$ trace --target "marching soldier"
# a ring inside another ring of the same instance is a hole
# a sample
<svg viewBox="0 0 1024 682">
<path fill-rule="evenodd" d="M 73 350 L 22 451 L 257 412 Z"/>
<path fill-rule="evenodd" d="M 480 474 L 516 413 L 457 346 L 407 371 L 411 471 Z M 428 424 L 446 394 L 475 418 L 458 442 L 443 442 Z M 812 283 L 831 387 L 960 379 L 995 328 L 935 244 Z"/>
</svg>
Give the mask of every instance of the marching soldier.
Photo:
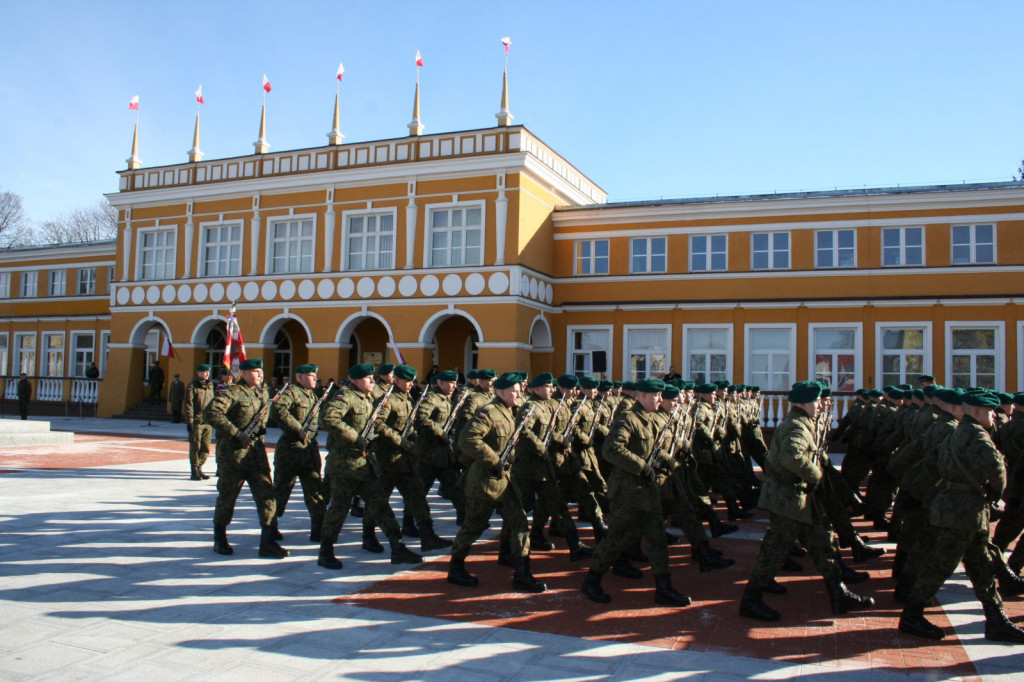
<svg viewBox="0 0 1024 682">
<path fill-rule="evenodd" d="M 214 396 L 214 386 L 210 380 L 211 368 L 209 364 L 201 364 L 196 367 L 196 374 L 186 387 L 183 411 L 189 438 L 189 457 L 191 469 L 191 480 L 204 480 L 210 477 L 201 470 L 208 458 L 212 432 L 210 425 L 204 421 L 203 415 L 206 407 Z"/>
<path fill-rule="evenodd" d="M 722 469 L 718 454 L 720 444 L 726 436 L 725 416 L 727 405 L 719 401 L 718 393 L 723 390 L 716 383 L 705 383 L 695 387 L 695 391 L 700 398 L 694 414 L 694 426 L 692 448 L 697 462 L 701 480 L 723 498 L 728 508 L 728 517 L 730 521 L 750 518 L 752 513 L 741 510 L 736 500 L 738 496 L 730 479 Z"/>
<path fill-rule="evenodd" d="M 382 406 L 380 399 L 375 404 L 371 396 L 375 383 L 372 363 L 353 365 L 348 371 L 349 385 L 342 389 L 327 405 L 321 414 L 321 427 L 328 431 L 328 454 L 325 469 L 330 481 L 330 496 L 323 523 L 320 548 L 317 564 L 332 571 L 344 567 L 334 554 L 334 545 L 348 513 L 353 497 L 358 494 L 365 504 L 365 511 L 382 529 L 390 542 L 392 564 L 420 563 L 422 558 L 408 549 L 401 540 L 402 534 L 394 514 L 381 487 L 381 474 L 379 464 L 374 453 L 368 450 L 370 432 Z"/>
<path fill-rule="evenodd" d="M 274 460 L 274 477 L 277 519 L 282 517 L 296 479 L 301 482 L 304 500 L 311 519 L 310 542 L 320 542 L 324 511 L 323 484 L 321 476 L 322 461 L 316 437 L 318 426 L 316 412 L 321 404 L 315 393 L 318 365 L 304 364 L 295 369 L 295 382 L 283 390 L 271 409 L 271 414 L 275 422 L 282 430 L 282 434 L 275 447 Z"/>
<path fill-rule="evenodd" d="M 456 388 L 458 376 L 453 370 L 445 370 L 434 375 L 428 394 L 417 411 L 414 424 L 416 432 L 415 449 L 425 490 L 429 491 L 436 480 L 440 482 L 456 511 L 457 523 L 461 523 L 466 513 L 466 494 L 459 484 L 455 456 L 450 443 L 451 430 L 455 427 L 452 421 L 452 396 Z"/>
<path fill-rule="evenodd" d="M 203 412 L 203 420 L 217 430 L 218 435 L 216 453 L 219 475 L 217 486 L 218 492 L 214 516 L 214 551 L 228 556 L 234 552 L 227 540 L 226 527 L 231 522 L 237 497 L 243 485 L 248 483 L 256 505 L 261 527 L 259 556 L 277 559 L 287 557 L 289 552 L 278 544 L 274 522 L 276 509 L 273 484 L 270 475 L 270 466 L 263 439 L 269 408 L 269 397 L 263 383 L 263 364 L 261 359 L 247 359 L 240 364 L 241 376 L 238 382 L 220 389 Z"/>
</svg>

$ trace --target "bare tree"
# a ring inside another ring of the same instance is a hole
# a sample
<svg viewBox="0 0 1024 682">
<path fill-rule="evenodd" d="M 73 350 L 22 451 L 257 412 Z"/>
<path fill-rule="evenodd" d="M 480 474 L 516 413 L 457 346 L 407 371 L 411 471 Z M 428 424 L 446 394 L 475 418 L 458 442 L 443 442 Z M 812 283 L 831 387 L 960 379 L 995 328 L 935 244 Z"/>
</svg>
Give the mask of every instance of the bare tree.
<svg viewBox="0 0 1024 682">
<path fill-rule="evenodd" d="M 36 230 L 35 238 L 38 243 L 61 244 L 96 241 L 115 238 L 117 234 L 117 211 L 105 199 L 101 199 L 94 207 L 75 209 L 60 215 L 54 219 L 42 222 Z"/>
<path fill-rule="evenodd" d="M 0 195 L 0 248 L 25 245 L 32 242 L 32 231 L 25 217 L 21 195 L 4 190 Z"/>
<path fill-rule="evenodd" d="M 1024 161 L 1023 159 L 1017 172 L 1017 177 L 1016 179 L 1020 181 L 1024 181 Z"/>
</svg>

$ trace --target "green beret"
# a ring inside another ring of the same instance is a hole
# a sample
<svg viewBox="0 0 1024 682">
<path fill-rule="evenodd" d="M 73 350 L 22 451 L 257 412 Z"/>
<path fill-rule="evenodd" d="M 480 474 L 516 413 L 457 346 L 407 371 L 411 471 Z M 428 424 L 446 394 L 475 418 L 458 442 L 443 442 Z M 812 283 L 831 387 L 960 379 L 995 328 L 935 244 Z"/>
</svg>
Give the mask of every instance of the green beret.
<svg viewBox="0 0 1024 682">
<path fill-rule="evenodd" d="M 1024 406 L 1024 392 L 1021 392 L 1014 394 L 1014 404 L 1020 406 Z"/>
<path fill-rule="evenodd" d="M 526 381 L 529 377 L 529 373 L 525 371 L 519 371 L 514 372 L 518 379 L 518 382 L 522 382 Z"/>
<path fill-rule="evenodd" d="M 920 389 L 914 389 L 911 393 L 912 398 L 922 400 L 925 398 L 925 394 L 924 390 L 919 388 Z"/>
<path fill-rule="evenodd" d="M 680 389 L 677 387 L 668 384 L 662 392 L 662 397 L 668 400 L 672 400 L 679 397 L 680 393 Z"/>
<path fill-rule="evenodd" d="M 303 364 L 296 368 L 295 373 L 298 374 L 303 374 L 314 373 L 318 372 L 318 366 L 314 364 Z"/>
<path fill-rule="evenodd" d="M 686 380 L 682 382 L 681 389 L 686 390 L 694 390 L 696 384 L 692 381 Z"/>
<path fill-rule="evenodd" d="M 659 393 L 665 391 L 666 385 L 661 379 L 655 378 L 646 378 L 636 382 L 634 390 L 645 393 Z"/>
<path fill-rule="evenodd" d="M 554 376 L 549 372 L 542 372 L 534 377 L 528 384 L 528 388 L 534 388 L 554 383 Z"/>
<path fill-rule="evenodd" d="M 926 381 L 935 382 L 935 377 L 934 377 L 930 375 L 922 375 L 919 380 L 920 381 Z"/>
<path fill-rule="evenodd" d="M 855 394 L 864 397 L 868 397 L 869 393 L 869 390 L 865 388 L 860 388 L 855 391 Z"/>
<path fill-rule="evenodd" d="M 632 381 L 622 381 L 622 389 L 625 391 L 636 391 L 636 382 Z"/>
<path fill-rule="evenodd" d="M 505 372 L 495 380 L 494 387 L 496 389 L 507 389 L 514 386 L 520 382 L 520 377 L 518 372 Z"/>
<path fill-rule="evenodd" d="M 823 398 L 827 398 L 831 396 L 832 392 L 830 388 L 826 386 L 821 388 L 821 397 Z"/>
<path fill-rule="evenodd" d="M 963 398 L 964 392 L 958 389 L 944 388 L 936 392 L 935 397 L 944 402 L 955 405 L 963 404 Z"/>
<path fill-rule="evenodd" d="M 259 369 L 263 368 L 263 363 L 262 359 L 256 358 L 248 359 L 242 362 L 239 366 L 240 370 L 250 370 Z"/>
<path fill-rule="evenodd" d="M 998 398 L 1002 405 L 1012 404 L 1014 399 L 1013 395 L 1003 392 L 995 392 L 995 394 Z"/>
<path fill-rule="evenodd" d="M 720 380 L 713 382 L 716 385 L 717 389 L 725 389 L 729 387 L 730 383 L 728 380 Z"/>
<path fill-rule="evenodd" d="M 619 381 L 613 381 L 613 384 L 615 388 L 622 388 L 624 383 L 625 382 Z"/>
<path fill-rule="evenodd" d="M 903 390 L 893 387 L 889 387 L 891 388 L 885 392 L 887 396 L 892 399 L 903 399 Z"/>
<path fill-rule="evenodd" d="M 374 372 L 374 366 L 370 363 L 362 363 L 350 367 L 348 371 L 348 378 L 356 380 L 371 376 Z"/>
<path fill-rule="evenodd" d="M 963 400 L 963 404 L 978 407 L 998 408 L 1000 405 L 1000 399 L 995 393 L 987 392 L 969 392 L 964 395 Z"/>
<path fill-rule="evenodd" d="M 557 378 L 557 386 L 564 388 L 574 388 L 578 386 L 580 382 L 576 374 L 563 374 Z"/>
<path fill-rule="evenodd" d="M 201 364 L 196 367 L 196 371 L 199 372 L 211 371 L 211 365 L 207 364 Z"/>
<path fill-rule="evenodd" d="M 930 384 L 920 389 L 925 397 L 931 398 L 935 396 L 935 394 L 941 387 L 935 384 Z"/>
<path fill-rule="evenodd" d="M 453 370 L 445 370 L 436 374 L 434 380 L 437 381 L 449 381 L 449 382 L 458 380 L 458 374 Z"/>
<path fill-rule="evenodd" d="M 467 380 L 476 380 L 480 379 L 479 371 L 475 369 L 470 369 L 466 374 Z"/>
<path fill-rule="evenodd" d="M 601 392 L 606 392 L 614 388 L 614 382 L 606 380 L 603 380 L 599 382 L 597 389 Z"/>
<path fill-rule="evenodd" d="M 883 394 L 887 394 L 889 391 L 897 389 L 896 388 L 896 386 L 892 385 L 886 385 L 882 387 Z"/>
<path fill-rule="evenodd" d="M 760 392 L 760 390 L 761 390 L 759 386 L 752 386 L 750 387 L 749 387 L 752 392 Z"/>
<path fill-rule="evenodd" d="M 585 389 L 593 389 L 598 388 L 601 382 L 597 378 L 593 376 L 585 375 L 579 378 L 580 386 Z"/>
<path fill-rule="evenodd" d="M 897 388 L 904 391 L 909 390 L 913 389 L 912 388 L 909 384 L 898 384 Z"/>
<path fill-rule="evenodd" d="M 884 391 L 879 389 L 870 389 L 868 392 L 868 396 L 872 398 L 878 398 L 884 396 Z"/>
<path fill-rule="evenodd" d="M 789 402 L 799 404 L 814 402 L 821 396 L 822 388 L 818 382 L 814 381 L 801 381 L 793 384 L 788 396 Z"/>
<path fill-rule="evenodd" d="M 716 384 L 708 382 L 702 384 L 696 385 L 694 389 L 696 393 L 701 394 L 707 394 L 714 393 L 718 388 Z"/>
<path fill-rule="evenodd" d="M 391 363 L 383 363 L 376 369 L 376 374 L 381 375 L 385 375 L 389 374 L 393 372 L 395 368 L 395 364 Z"/>
<path fill-rule="evenodd" d="M 477 369 L 477 378 L 487 380 L 496 379 L 498 375 L 496 371 L 492 369 Z"/>
<path fill-rule="evenodd" d="M 416 379 L 417 374 L 417 370 L 410 366 L 404 364 L 400 364 L 393 369 L 395 378 L 412 381 Z"/>
</svg>

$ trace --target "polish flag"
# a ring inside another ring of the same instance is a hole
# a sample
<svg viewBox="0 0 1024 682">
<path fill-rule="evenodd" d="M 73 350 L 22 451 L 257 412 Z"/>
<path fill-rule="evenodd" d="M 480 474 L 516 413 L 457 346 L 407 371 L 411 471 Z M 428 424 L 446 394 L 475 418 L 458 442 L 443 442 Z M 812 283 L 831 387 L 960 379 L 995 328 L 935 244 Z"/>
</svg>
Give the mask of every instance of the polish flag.
<svg viewBox="0 0 1024 682">
<path fill-rule="evenodd" d="M 180 359 L 177 354 L 168 336 L 164 336 L 164 338 L 161 351 L 161 355 L 165 357 Z"/>
<path fill-rule="evenodd" d="M 265 92 L 269 93 L 272 89 L 271 84 L 269 80 L 264 73 L 262 81 L 262 86 Z"/>
<path fill-rule="evenodd" d="M 227 319 L 227 330 L 225 351 L 223 360 L 223 364 L 231 371 L 232 375 L 237 377 L 240 370 L 239 366 L 246 358 L 245 348 L 237 318 L 234 314 L 230 314 Z"/>
<path fill-rule="evenodd" d="M 128 107 L 131 110 L 139 110 L 139 95 L 135 95 L 130 101 Z"/>
<path fill-rule="evenodd" d="M 501 39 L 501 43 L 503 44 L 506 56 L 508 54 L 511 41 L 510 37 L 506 36 Z"/>
<path fill-rule="evenodd" d="M 204 100 L 202 92 L 202 86 L 201 84 L 195 92 L 196 101 L 200 104 L 204 104 Z"/>
<path fill-rule="evenodd" d="M 336 77 L 339 82 L 341 82 L 343 78 L 344 71 L 344 67 L 342 62 L 339 62 L 339 68 L 338 66 Z"/>
<path fill-rule="evenodd" d="M 424 64 L 423 59 L 419 50 L 417 50 L 416 53 L 415 60 L 416 66 L 420 67 L 424 66 Z"/>
</svg>

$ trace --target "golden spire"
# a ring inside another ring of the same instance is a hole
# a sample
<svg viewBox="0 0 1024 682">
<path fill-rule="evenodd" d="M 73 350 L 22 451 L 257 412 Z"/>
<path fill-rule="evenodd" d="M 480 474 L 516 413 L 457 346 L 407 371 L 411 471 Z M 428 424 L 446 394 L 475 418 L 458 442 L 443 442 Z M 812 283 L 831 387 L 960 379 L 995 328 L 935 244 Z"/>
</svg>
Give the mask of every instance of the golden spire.
<svg viewBox="0 0 1024 682">
<path fill-rule="evenodd" d="M 513 117 L 509 110 L 508 80 L 507 63 L 503 75 L 503 82 L 500 107 L 500 111 L 495 115 L 498 120 L 498 126 L 507 126 L 511 124 Z"/>
<path fill-rule="evenodd" d="M 138 154 L 138 120 L 136 120 L 134 131 L 132 146 L 131 156 L 127 161 L 129 171 L 130 170 L 135 170 L 140 168 L 142 164 Z"/>
<path fill-rule="evenodd" d="M 256 154 L 264 154 L 268 152 L 270 147 L 269 143 L 266 140 L 266 106 L 264 101 L 261 111 L 261 117 L 259 135 L 259 139 L 253 143 Z"/>
<path fill-rule="evenodd" d="M 334 106 L 333 128 L 327 135 L 330 145 L 342 145 L 345 136 L 340 131 L 340 90 L 336 95 Z"/>
<path fill-rule="evenodd" d="M 200 114 L 197 109 L 194 132 L 193 147 L 188 153 L 189 162 L 197 162 L 202 161 L 203 153 L 200 149 Z"/>
<path fill-rule="evenodd" d="M 420 119 L 420 89 L 418 75 L 417 71 L 417 79 L 415 91 L 413 111 L 413 120 L 407 125 L 410 131 L 409 136 L 418 136 L 422 134 L 424 127 Z"/>
</svg>

